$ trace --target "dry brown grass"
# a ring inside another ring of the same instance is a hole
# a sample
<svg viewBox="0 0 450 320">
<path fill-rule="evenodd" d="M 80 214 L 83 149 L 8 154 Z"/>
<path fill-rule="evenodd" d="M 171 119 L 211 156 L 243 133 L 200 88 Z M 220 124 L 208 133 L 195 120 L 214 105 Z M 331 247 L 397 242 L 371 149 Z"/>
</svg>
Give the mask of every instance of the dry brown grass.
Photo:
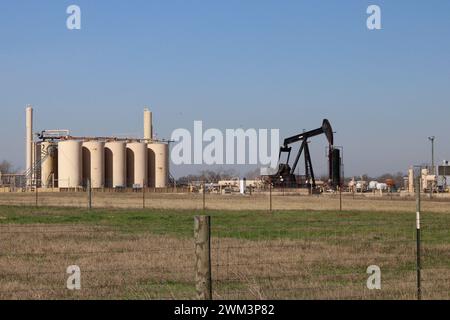
<svg viewBox="0 0 450 320">
<path fill-rule="evenodd" d="M 92 227 L 77 225 L 3 225 L 0 234 L 0 299 L 195 299 L 193 240 L 145 233 L 128 234 L 106 227 Z M 399 243 L 394 245 L 380 241 L 372 244 L 362 241 L 352 241 L 333 244 L 316 240 L 250 240 L 215 237 L 212 242 L 212 258 L 214 285 L 214 298 L 220 299 L 413 299 L 415 295 L 414 243 Z M 450 272 L 445 269 L 430 269 L 424 271 L 426 298 L 447 298 L 446 290 L 449 286 Z M 366 287 L 366 268 L 373 263 L 382 268 L 382 291 L 369 291 Z M 66 290 L 66 268 L 70 265 L 80 265 L 82 277 L 82 288 L 79 292 Z M 449 245 L 438 245 L 435 250 L 449 250 Z"/>
<path fill-rule="evenodd" d="M 182 289 L 183 284 L 191 287 L 193 262 L 191 253 L 192 245 L 191 241 L 147 234 L 134 235 L 121 233 L 105 228 L 79 226 L 55 225 L 24 226 L 11 225 L 1 227 L 0 286 L 0 299 L 43 299 L 78 298 L 86 299 L 95 298 L 171 298 L 171 283 L 179 283 Z M 78 292 L 66 290 L 66 268 L 71 265 L 77 265 L 81 268 L 82 280 L 82 290 Z M 186 292 L 172 292 L 182 297 Z M 188 289 L 189 294 L 193 291 Z"/>
<path fill-rule="evenodd" d="M 243 227 L 243 233 L 253 232 L 251 224 L 265 226 L 257 231 L 272 233 L 270 237 L 241 236 L 240 231 L 226 232 L 227 223 L 217 227 L 224 228 L 223 236 L 214 238 L 212 249 L 214 293 L 215 299 L 414 299 L 416 292 L 414 225 L 415 202 L 410 200 L 384 198 L 362 199 L 344 198 L 343 209 L 361 211 L 356 215 L 349 212 L 329 217 L 325 212 L 335 212 L 339 205 L 339 198 L 335 196 L 288 196 L 276 195 L 273 199 L 273 208 L 277 210 L 323 210 L 299 219 L 294 211 L 286 216 L 274 216 L 281 229 L 265 223 L 267 213 L 256 213 Z M 19 215 L 5 215 L 4 219 L 19 218 L 26 224 L 0 224 L 0 299 L 195 299 L 193 241 L 191 237 L 183 238 L 182 234 L 168 236 L 153 234 L 148 230 L 121 230 L 105 225 L 91 226 L 79 223 L 61 225 L 53 224 L 30 224 Z M 450 242 L 445 229 L 449 224 L 445 214 L 450 211 L 448 202 L 427 200 L 422 202 L 424 211 L 423 292 L 426 299 L 449 298 L 450 289 Z M 265 195 L 239 196 L 208 195 L 206 201 L 208 209 L 240 211 L 247 210 L 267 210 L 269 198 Z M 202 208 L 202 196 L 192 194 L 147 194 L 146 207 L 158 209 L 189 209 L 193 211 Z M 124 193 L 94 193 L 94 207 L 113 208 L 142 208 L 142 194 Z M 39 194 L 40 206 L 61 206 L 86 207 L 86 193 Z M 374 263 L 382 268 L 382 291 L 371 291 L 366 288 L 366 268 Z M 80 265 L 82 274 L 82 291 L 70 291 L 66 289 L 66 268 L 70 265 Z M 34 205 L 34 194 L 0 194 L 0 204 Z M 294 237 L 272 237 L 283 230 Z M 379 211 L 400 213 L 395 215 L 378 213 Z M 288 221 L 295 221 L 295 228 L 289 227 Z M 155 219 L 156 227 L 163 221 Z M 39 212 L 29 213 L 34 218 Z M 146 212 L 137 217 L 146 218 Z M 231 212 L 222 212 L 223 218 Z M 426 212 L 438 212 L 430 216 Z"/>
<path fill-rule="evenodd" d="M 351 196 L 344 196 L 343 201 L 343 209 L 376 212 L 415 212 L 415 203 L 413 199 L 391 198 L 387 196 L 382 198 L 374 197 L 360 197 L 355 199 Z M 273 210 L 339 210 L 339 197 L 335 195 L 307 196 L 290 195 L 273 195 Z M 206 205 L 208 209 L 217 210 L 269 210 L 269 197 L 265 194 L 254 194 L 250 196 L 232 195 L 206 195 Z M 202 195 L 197 194 L 150 193 L 146 195 L 146 208 L 153 209 L 184 209 L 197 210 L 203 207 Z M 142 193 L 124 193 L 94 192 L 93 197 L 93 207 L 98 208 L 143 208 Z M 39 193 L 39 206 L 54 206 L 87 207 L 87 194 L 83 192 L 75 192 L 71 193 Z M 0 193 L 0 205 L 35 205 L 35 195 L 31 193 Z M 436 199 L 432 201 L 424 199 L 422 204 L 424 211 L 435 212 L 450 212 L 450 202 Z"/>
</svg>

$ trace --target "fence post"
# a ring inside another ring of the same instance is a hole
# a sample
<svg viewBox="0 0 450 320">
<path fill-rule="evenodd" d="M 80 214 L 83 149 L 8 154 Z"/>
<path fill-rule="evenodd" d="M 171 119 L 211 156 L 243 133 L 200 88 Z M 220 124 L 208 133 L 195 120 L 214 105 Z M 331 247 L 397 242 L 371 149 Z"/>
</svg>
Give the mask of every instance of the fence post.
<svg viewBox="0 0 450 320">
<path fill-rule="evenodd" d="M 269 212 L 272 213 L 272 184 L 270 181 L 269 186 Z"/>
<path fill-rule="evenodd" d="M 342 188 L 343 187 L 339 186 L 339 190 L 340 206 L 340 211 L 342 212 L 343 207 L 342 204 Z"/>
<path fill-rule="evenodd" d="M 90 179 L 87 179 L 87 184 L 88 200 L 88 209 L 91 210 L 92 208 L 92 194 L 91 183 Z"/>
<path fill-rule="evenodd" d="M 35 191 L 35 206 L 38 207 L 38 187 L 36 182 Z"/>
<path fill-rule="evenodd" d="M 417 253 L 416 251 L 417 259 L 417 299 L 421 300 L 422 296 L 421 287 L 421 238 L 420 223 L 421 201 L 420 197 L 421 189 L 421 179 L 420 174 L 417 178 L 416 185 L 416 243 L 417 249 L 416 247 Z"/>
<path fill-rule="evenodd" d="M 195 274 L 197 300 L 212 300 L 212 286 L 211 263 L 211 248 L 210 244 L 211 238 L 210 223 L 211 219 L 210 216 L 195 216 L 194 227 L 195 246 L 196 264 L 196 276 Z"/>
<path fill-rule="evenodd" d="M 142 188 L 142 192 L 143 200 L 142 198 L 143 204 L 143 208 L 144 210 L 146 206 L 145 205 L 145 180 L 143 180 Z"/>
<path fill-rule="evenodd" d="M 203 211 L 207 210 L 206 209 L 206 187 L 205 189 L 206 184 L 207 183 L 203 182 L 203 188 L 202 186 L 203 192 Z"/>
</svg>

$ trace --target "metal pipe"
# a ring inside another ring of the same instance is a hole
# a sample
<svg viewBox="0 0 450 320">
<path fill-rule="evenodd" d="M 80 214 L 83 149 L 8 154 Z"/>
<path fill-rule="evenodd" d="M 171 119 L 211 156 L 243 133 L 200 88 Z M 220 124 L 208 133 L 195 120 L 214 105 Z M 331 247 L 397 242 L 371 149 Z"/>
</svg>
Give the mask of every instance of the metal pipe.
<svg viewBox="0 0 450 320">
<path fill-rule="evenodd" d="M 421 300 L 422 296 L 421 285 L 421 234 L 420 223 L 421 201 L 420 197 L 421 189 L 421 177 L 420 174 L 417 178 L 416 187 L 416 261 L 417 283 L 417 300 Z"/>
<path fill-rule="evenodd" d="M 26 171 L 27 173 L 31 173 L 32 168 L 33 156 L 33 109 L 29 104 L 26 109 Z M 32 183 L 32 175 L 30 174 L 27 178 L 27 179 L 26 183 L 28 187 L 30 187 Z"/>
<path fill-rule="evenodd" d="M 146 142 L 151 142 L 153 139 L 153 135 L 152 118 L 152 114 L 147 107 L 144 110 L 144 140 L 148 141 Z"/>
</svg>

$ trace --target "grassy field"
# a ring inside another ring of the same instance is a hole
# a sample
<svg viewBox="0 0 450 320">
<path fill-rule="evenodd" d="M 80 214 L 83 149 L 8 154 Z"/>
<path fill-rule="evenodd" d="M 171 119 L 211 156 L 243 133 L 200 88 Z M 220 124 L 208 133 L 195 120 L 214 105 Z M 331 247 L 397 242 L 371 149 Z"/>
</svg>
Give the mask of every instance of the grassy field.
<svg viewBox="0 0 450 320">
<path fill-rule="evenodd" d="M 397 196 L 372 197 L 343 195 L 343 210 L 374 212 L 415 212 L 415 202 L 413 198 L 401 198 Z M 318 196 L 300 195 L 284 195 L 277 193 L 272 196 L 272 205 L 275 210 L 339 210 L 340 204 L 338 195 L 325 194 Z M 206 194 L 206 207 L 211 210 L 242 211 L 260 211 L 269 209 L 269 194 L 255 194 L 243 196 L 239 195 L 228 195 Z M 176 210 L 198 210 L 203 208 L 203 198 L 201 194 L 191 193 L 146 193 L 145 208 L 153 209 Z M 120 209 L 143 208 L 143 193 L 93 192 L 92 205 L 96 208 Z M 57 207 L 71 207 L 86 208 L 88 204 L 88 197 L 86 192 L 76 192 L 46 193 L 40 192 L 38 196 L 38 206 Z M 10 205 L 35 206 L 35 194 L 31 193 L 0 193 L 0 205 Z M 449 212 L 450 204 L 449 199 L 439 199 L 435 198 L 431 201 L 424 194 L 423 201 L 423 210 L 431 212 Z"/>
<path fill-rule="evenodd" d="M 376 211 L 291 210 L 277 211 L 271 214 L 265 211 L 247 210 L 207 210 L 212 217 L 212 254 L 214 298 L 219 299 L 414 299 L 416 294 L 415 211 L 392 212 Z M 195 298 L 194 271 L 193 210 L 169 209 L 99 209 L 91 210 L 63 207 L 38 207 L 0 206 L 0 299 L 107 299 L 152 299 Z M 439 205 L 437 212 L 424 211 L 422 224 L 423 284 L 424 299 L 448 298 L 450 290 L 450 215 L 442 212 Z M 79 292 L 66 290 L 66 268 L 71 265 L 81 266 L 82 288 Z M 369 265 L 378 265 L 382 272 L 382 289 L 373 291 L 366 289 L 366 270 Z"/>
</svg>

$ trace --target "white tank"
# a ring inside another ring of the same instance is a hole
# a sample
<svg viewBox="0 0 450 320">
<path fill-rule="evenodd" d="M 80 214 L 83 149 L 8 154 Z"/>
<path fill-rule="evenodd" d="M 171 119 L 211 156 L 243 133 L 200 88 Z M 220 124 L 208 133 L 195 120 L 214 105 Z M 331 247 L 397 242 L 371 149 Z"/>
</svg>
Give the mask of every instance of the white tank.
<svg viewBox="0 0 450 320">
<path fill-rule="evenodd" d="M 64 141 L 58 143 L 58 178 L 59 188 L 77 188 L 82 186 L 82 144 L 80 141 L 72 140 Z"/>
<path fill-rule="evenodd" d="M 127 150 L 127 187 L 143 187 L 147 186 L 148 176 L 148 167 L 147 144 L 142 142 L 131 142 L 126 144 Z"/>
<path fill-rule="evenodd" d="M 168 186 L 169 166 L 169 149 L 168 144 L 162 143 L 149 143 L 148 146 L 148 158 L 149 170 L 148 168 L 149 176 L 149 186 L 157 188 L 164 188 Z"/>
<path fill-rule="evenodd" d="M 51 142 L 46 141 L 41 144 L 41 159 L 43 159 L 41 165 L 41 188 L 50 188 L 55 187 L 54 182 L 57 178 L 57 154 L 58 152 L 56 144 Z"/>
<path fill-rule="evenodd" d="M 241 178 L 239 182 L 240 194 L 245 194 L 246 192 L 246 178 L 243 178 L 242 180 Z"/>
<path fill-rule="evenodd" d="M 82 150 L 83 164 L 82 168 L 83 174 L 83 185 L 87 185 L 88 178 L 91 183 L 91 188 L 98 189 L 104 187 L 105 174 L 104 173 L 104 149 L 105 143 L 100 141 L 87 141 L 82 143 Z"/>
<path fill-rule="evenodd" d="M 374 190 L 378 188 L 377 187 L 378 181 L 370 181 L 369 184 L 369 188 L 370 190 Z"/>
<path fill-rule="evenodd" d="M 387 184 L 385 183 L 378 183 L 376 189 L 379 190 L 387 190 L 388 188 Z"/>
<path fill-rule="evenodd" d="M 121 188 L 126 187 L 127 181 L 126 170 L 126 146 L 125 142 L 119 141 L 114 141 L 112 142 L 107 142 L 105 145 L 105 183 L 106 187 L 113 188 Z"/>
</svg>

